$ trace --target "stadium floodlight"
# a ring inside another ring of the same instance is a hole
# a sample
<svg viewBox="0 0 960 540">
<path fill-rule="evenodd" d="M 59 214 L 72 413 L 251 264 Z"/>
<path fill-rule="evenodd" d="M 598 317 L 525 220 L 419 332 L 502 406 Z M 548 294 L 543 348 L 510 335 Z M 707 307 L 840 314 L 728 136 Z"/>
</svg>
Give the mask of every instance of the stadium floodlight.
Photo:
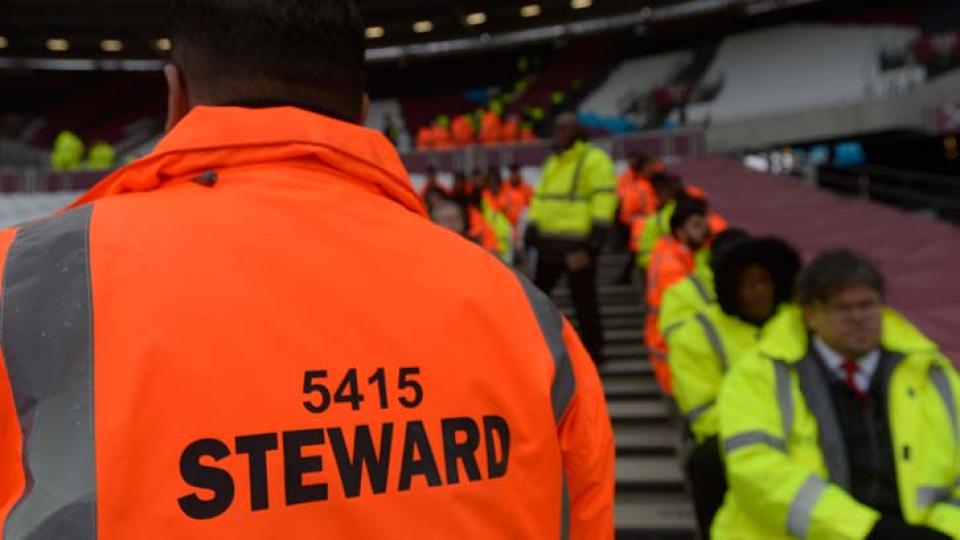
<svg viewBox="0 0 960 540">
<path fill-rule="evenodd" d="M 58 52 L 64 52 L 70 50 L 70 44 L 68 40 L 61 38 L 51 38 L 46 41 L 46 47 L 49 51 Z"/>
<path fill-rule="evenodd" d="M 535 17 L 540 15 L 542 11 L 541 6 L 537 4 L 531 4 L 522 7 L 520 11 L 521 17 Z"/>
<path fill-rule="evenodd" d="M 413 31 L 416 33 L 430 33 L 433 29 L 433 23 L 430 21 L 424 20 L 415 22 L 413 26 Z"/>
<path fill-rule="evenodd" d="M 372 26 L 365 29 L 365 35 L 367 39 L 377 39 L 381 38 L 385 35 L 385 31 L 384 27 L 380 26 Z"/>
<path fill-rule="evenodd" d="M 486 14 L 482 12 L 468 14 L 465 20 L 467 24 L 473 26 L 480 25 L 484 24 L 487 20 Z"/>
<path fill-rule="evenodd" d="M 156 40 L 154 44 L 156 49 L 160 51 L 170 51 L 172 48 L 172 41 L 168 38 L 161 38 Z"/>
<path fill-rule="evenodd" d="M 102 50 L 106 52 L 119 52 L 123 50 L 124 46 L 122 41 L 115 39 L 106 39 L 101 41 L 100 45 Z"/>
<path fill-rule="evenodd" d="M 0 49 L 5 49 L 9 46 L 9 42 L 7 38 L 3 36 L 0 36 Z"/>
<path fill-rule="evenodd" d="M 592 4 L 592 0 L 571 0 L 571 7 L 574 9 L 582 9 L 590 7 Z"/>
</svg>

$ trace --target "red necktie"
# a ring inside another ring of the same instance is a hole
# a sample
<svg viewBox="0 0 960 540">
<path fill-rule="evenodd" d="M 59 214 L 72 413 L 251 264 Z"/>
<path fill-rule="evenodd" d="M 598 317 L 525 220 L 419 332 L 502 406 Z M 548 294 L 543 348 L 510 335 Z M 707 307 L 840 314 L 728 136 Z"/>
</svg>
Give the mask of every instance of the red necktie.
<svg viewBox="0 0 960 540">
<path fill-rule="evenodd" d="M 846 360 L 841 366 L 846 375 L 846 384 L 854 395 L 864 407 L 867 403 L 867 394 L 857 386 L 855 377 L 858 372 L 859 367 L 856 361 L 850 360 Z"/>
</svg>

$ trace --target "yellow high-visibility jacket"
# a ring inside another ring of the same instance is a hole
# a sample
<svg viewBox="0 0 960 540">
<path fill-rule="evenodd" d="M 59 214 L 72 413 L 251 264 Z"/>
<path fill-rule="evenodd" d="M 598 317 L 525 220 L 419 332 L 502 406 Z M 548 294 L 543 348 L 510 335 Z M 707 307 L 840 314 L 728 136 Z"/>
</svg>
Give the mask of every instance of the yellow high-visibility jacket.
<svg viewBox="0 0 960 540">
<path fill-rule="evenodd" d="M 794 538 L 863 540 L 879 520 L 879 513 L 855 500 L 844 488 L 850 480 L 843 438 L 831 405 L 827 384 L 810 350 L 808 333 L 799 308 L 785 310 L 767 326 L 758 348 L 739 361 L 723 383 L 718 400 L 720 431 L 730 489 L 712 528 L 713 539 L 777 539 Z M 883 314 L 882 349 L 895 363 L 887 383 L 890 428 L 903 518 L 910 524 L 929 526 L 960 540 L 960 376 L 935 345 L 905 319 L 888 309 Z"/>
<path fill-rule="evenodd" d="M 616 191 L 616 178 L 613 162 L 607 153 L 594 145 L 580 141 L 566 151 L 551 156 L 544 165 L 542 178 L 533 196 L 529 217 L 537 226 L 542 237 L 581 240 L 588 238 L 595 222 L 607 227 L 613 222 L 618 202 Z"/>
<path fill-rule="evenodd" d="M 682 281 L 667 288 L 664 293 L 660 308 L 658 325 L 661 333 L 669 340 L 669 336 L 672 331 L 679 327 L 690 317 L 705 310 L 717 301 L 714 286 L 713 275 L 708 265 L 702 265 L 698 263 L 695 271 Z"/>
<path fill-rule="evenodd" d="M 756 346 L 763 329 L 723 312 L 719 305 L 715 304 L 686 319 L 667 336 L 669 347 L 669 362 L 673 384 L 674 396 L 681 411 L 687 418 L 690 430 L 698 443 L 719 433 L 719 422 L 715 405 L 721 384 L 732 366 Z"/>
<path fill-rule="evenodd" d="M 660 239 L 671 234 L 670 221 L 676 209 L 676 202 L 672 200 L 666 203 L 661 209 L 646 218 L 643 232 L 638 244 L 637 251 L 637 266 L 644 269 L 648 266 L 653 250 Z"/>
</svg>

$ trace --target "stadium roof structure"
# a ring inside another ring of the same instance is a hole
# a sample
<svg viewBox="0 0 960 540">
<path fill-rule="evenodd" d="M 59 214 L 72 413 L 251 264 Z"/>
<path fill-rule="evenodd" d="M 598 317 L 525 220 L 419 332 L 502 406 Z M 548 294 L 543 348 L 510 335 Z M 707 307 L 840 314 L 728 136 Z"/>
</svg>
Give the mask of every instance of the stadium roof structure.
<svg viewBox="0 0 960 540">
<path fill-rule="evenodd" d="M 746 16 L 813 3 L 821 0 L 357 0 L 367 24 L 368 59 L 374 62 L 510 46 L 620 29 L 642 33 L 647 26 L 696 16 L 711 17 L 721 13 Z M 0 5 L 0 68 L 97 69 L 153 69 L 169 48 L 165 25 L 169 0 L 4 0 Z"/>
</svg>

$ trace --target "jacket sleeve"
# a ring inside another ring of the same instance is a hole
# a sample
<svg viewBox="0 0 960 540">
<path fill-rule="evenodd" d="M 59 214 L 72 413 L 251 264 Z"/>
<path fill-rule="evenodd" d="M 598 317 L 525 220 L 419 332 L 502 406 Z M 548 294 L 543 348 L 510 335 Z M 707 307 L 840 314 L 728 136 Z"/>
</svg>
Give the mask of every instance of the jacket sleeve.
<svg viewBox="0 0 960 540">
<path fill-rule="evenodd" d="M 22 435 L 13 393 L 2 350 L 0 350 L 0 525 L 5 521 L 8 513 L 21 495 L 25 485 L 25 479 L 21 455 Z M 0 231 L 0 269 L 5 267 L 6 256 L 14 236 L 14 230 Z M 0 277 L 0 283 L 4 282 Z"/>
<path fill-rule="evenodd" d="M 656 264 L 652 264 L 648 269 L 648 276 L 647 287 L 649 287 L 648 300 L 649 306 L 659 310 L 662 304 L 665 293 L 668 289 L 684 280 L 688 274 L 684 268 L 678 264 L 671 261 L 667 261 Z M 664 259 L 658 259 L 660 262 Z"/>
<path fill-rule="evenodd" d="M 674 396 L 682 413 L 686 416 L 691 430 L 698 443 L 718 433 L 719 425 L 715 403 L 723 377 L 722 363 L 710 346 L 702 328 L 695 320 L 686 319 L 681 326 L 666 337 L 669 345 L 669 363 L 673 385 Z"/>
<path fill-rule="evenodd" d="M 960 540 L 960 441 L 954 447 L 954 460 L 953 475 L 954 479 L 952 495 L 948 500 L 935 504 L 930 511 L 927 525 L 951 536 L 956 540 Z M 960 375 L 950 366 L 954 365 L 948 360 L 946 369 L 953 393 L 955 410 L 957 411 L 957 418 L 960 418 Z"/>
<path fill-rule="evenodd" d="M 757 523 L 779 534 L 786 533 L 799 538 L 828 538 L 838 540 L 863 540 L 874 526 L 880 516 L 878 512 L 861 504 L 839 487 L 823 479 L 817 472 L 793 459 L 789 454 L 789 436 L 785 437 L 779 405 L 776 396 L 773 361 L 752 352 L 736 364 L 721 387 L 718 403 L 721 438 L 724 449 L 730 493 L 738 506 Z M 795 404 L 801 396 L 795 383 L 791 388 Z"/>
<path fill-rule="evenodd" d="M 610 419 L 601 382 L 594 364 L 569 323 L 565 321 L 563 333 L 575 377 L 575 391 L 558 427 L 558 432 L 570 504 L 569 510 L 570 536 L 572 540 L 613 539 L 614 533 L 615 447 Z"/>
<path fill-rule="evenodd" d="M 657 242 L 659 233 L 659 229 L 656 224 L 657 212 L 645 218 L 637 248 L 637 266 L 644 269 L 648 266 L 652 252 Z"/>
<path fill-rule="evenodd" d="M 536 189 L 531 189 L 530 194 L 530 204 L 528 214 L 529 221 L 536 224 L 542 219 L 542 207 L 540 198 L 536 195 L 543 194 L 546 188 L 546 183 L 548 175 L 554 169 L 555 157 L 551 156 L 545 162 L 541 170 L 541 177 Z"/>
<path fill-rule="evenodd" d="M 695 313 L 696 311 L 685 298 L 684 294 L 685 288 L 683 285 L 686 281 L 681 281 L 667 288 L 663 295 L 659 314 L 658 327 L 661 333 L 666 337 L 675 329 L 679 328 L 687 318 Z"/>
<path fill-rule="evenodd" d="M 593 149 L 587 159 L 585 165 L 584 177 L 589 178 L 591 214 L 593 221 L 608 224 L 614 220 L 618 202 L 616 190 L 617 182 L 614 165 L 608 154 L 600 149 Z"/>
</svg>

